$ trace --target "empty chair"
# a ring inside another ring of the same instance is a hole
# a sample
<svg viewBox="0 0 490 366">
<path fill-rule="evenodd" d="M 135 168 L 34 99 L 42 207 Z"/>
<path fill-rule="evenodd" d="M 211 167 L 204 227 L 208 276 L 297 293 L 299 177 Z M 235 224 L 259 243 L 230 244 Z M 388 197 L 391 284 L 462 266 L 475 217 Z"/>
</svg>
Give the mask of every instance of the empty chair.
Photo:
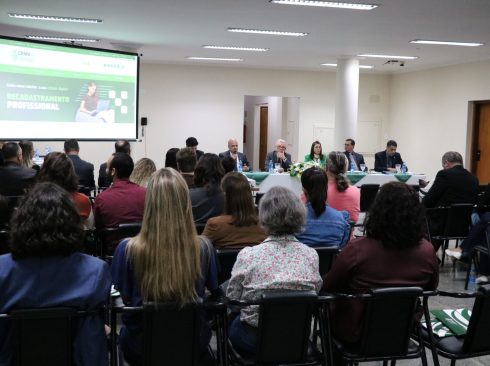
<svg viewBox="0 0 490 366">
<path fill-rule="evenodd" d="M 216 249 L 217 254 L 218 274 L 218 283 L 223 283 L 231 277 L 231 272 L 235 263 L 237 256 L 241 249 L 237 248 L 227 248 L 223 249 Z"/>
</svg>

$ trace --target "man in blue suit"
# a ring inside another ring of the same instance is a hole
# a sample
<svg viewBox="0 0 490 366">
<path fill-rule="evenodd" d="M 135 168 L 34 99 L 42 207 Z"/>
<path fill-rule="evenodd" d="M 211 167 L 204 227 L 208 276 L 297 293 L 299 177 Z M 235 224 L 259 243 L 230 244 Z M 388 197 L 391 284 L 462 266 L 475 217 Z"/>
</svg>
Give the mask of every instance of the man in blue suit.
<svg viewBox="0 0 490 366">
<path fill-rule="evenodd" d="M 234 159 L 235 161 L 235 166 L 234 171 L 237 171 L 237 159 L 242 162 L 243 171 L 248 171 L 251 169 L 250 164 L 245 154 L 242 153 L 238 151 L 238 143 L 237 139 L 233 138 L 232 138 L 228 140 L 228 151 L 223 152 L 219 154 L 220 159 L 224 159 L 230 157 Z"/>
<path fill-rule="evenodd" d="M 71 159 L 74 166 L 75 171 L 79 179 L 79 185 L 89 188 L 95 187 L 94 172 L 94 165 L 81 159 L 79 156 L 79 152 L 80 148 L 77 140 L 73 139 L 69 139 L 64 142 L 64 149 L 67 156 Z M 87 190 L 89 193 L 90 191 L 88 188 Z"/>
<path fill-rule="evenodd" d="M 402 165 L 403 161 L 400 154 L 396 152 L 397 150 L 397 143 L 393 140 L 389 140 L 386 146 L 386 150 L 379 152 L 375 154 L 375 165 L 374 170 L 381 172 L 388 171 L 392 172 L 396 172 L 395 166 L 398 164 Z"/>
</svg>

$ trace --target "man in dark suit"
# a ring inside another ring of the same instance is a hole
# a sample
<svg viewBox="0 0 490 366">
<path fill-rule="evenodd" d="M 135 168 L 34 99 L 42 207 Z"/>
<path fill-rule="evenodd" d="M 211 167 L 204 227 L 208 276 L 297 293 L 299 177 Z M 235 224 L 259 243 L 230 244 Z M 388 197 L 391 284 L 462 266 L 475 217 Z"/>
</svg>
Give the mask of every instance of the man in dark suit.
<svg viewBox="0 0 490 366">
<path fill-rule="evenodd" d="M 106 161 L 100 165 L 99 169 L 98 182 L 98 187 L 109 187 L 112 182 L 112 177 L 108 174 L 107 163 Z M 131 150 L 130 143 L 126 140 L 119 140 L 115 142 L 115 153 L 121 152 L 122 153 L 131 154 Z"/>
<path fill-rule="evenodd" d="M 245 172 L 250 170 L 250 165 L 246 156 L 246 155 L 238 151 L 238 143 L 237 139 L 233 138 L 232 138 L 228 140 L 228 151 L 223 152 L 219 154 L 220 159 L 224 159 L 230 157 L 234 159 L 235 163 L 234 171 L 237 171 L 237 160 L 242 162 L 243 171 Z"/>
<path fill-rule="evenodd" d="M 362 170 L 360 166 L 363 164 L 365 165 L 364 159 L 362 154 L 361 154 L 354 152 L 355 142 L 354 140 L 349 138 L 345 140 L 344 147 L 345 145 L 345 150 L 344 154 L 345 154 L 349 163 L 348 170 L 349 171 L 353 170 L 355 171 Z M 363 170 L 367 170 L 366 166 Z"/>
<path fill-rule="evenodd" d="M 281 167 L 284 171 L 288 170 L 292 161 L 291 160 L 291 155 L 285 152 L 286 150 L 286 141 L 282 139 L 278 139 L 275 144 L 275 151 L 269 152 L 266 157 L 265 164 L 265 170 L 268 171 L 269 167 L 269 162 L 273 161 L 272 162 L 273 166 L 274 164 L 279 163 Z"/>
<path fill-rule="evenodd" d="M 186 139 L 186 147 L 189 147 L 194 149 L 196 153 L 197 161 L 204 155 L 204 152 L 200 150 L 198 150 L 198 142 L 196 138 L 194 137 L 190 137 Z"/>
<path fill-rule="evenodd" d="M 422 203 L 428 208 L 443 206 L 448 206 L 454 203 L 476 203 L 479 188 L 477 179 L 468 171 L 464 169 L 462 156 L 458 152 L 450 151 L 444 154 L 442 158 L 442 163 L 443 169 L 438 172 L 432 186 L 428 192 L 424 197 Z M 441 234 L 444 228 L 444 217 L 439 215 L 431 215 L 429 222 L 431 234 Z M 437 250 L 441 243 L 433 243 Z"/>
<path fill-rule="evenodd" d="M 397 143 L 393 140 L 389 140 L 386 146 L 386 150 L 379 152 L 375 154 L 375 165 L 374 170 L 380 172 L 388 171 L 392 172 L 396 172 L 395 166 L 398 164 L 402 165 L 403 161 L 400 154 L 396 152 L 397 150 Z"/>
<path fill-rule="evenodd" d="M 69 139 L 64 142 L 64 150 L 67 156 L 71 159 L 74 166 L 75 171 L 79 179 L 79 185 L 89 188 L 95 187 L 94 172 L 94 165 L 81 159 L 79 156 L 79 151 L 80 149 L 77 140 L 73 139 Z"/>
<path fill-rule="evenodd" d="M 21 165 L 22 161 L 22 150 L 18 144 L 14 142 L 7 142 L 2 147 L 2 151 L 4 159 L 4 165 L 0 167 L 0 194 L 6 196 L 16 196 L 23 195 L 28 188 L 35 182 L 36 176 L 36 172 L 34 169 L 26 168 Z"/>
</svg>

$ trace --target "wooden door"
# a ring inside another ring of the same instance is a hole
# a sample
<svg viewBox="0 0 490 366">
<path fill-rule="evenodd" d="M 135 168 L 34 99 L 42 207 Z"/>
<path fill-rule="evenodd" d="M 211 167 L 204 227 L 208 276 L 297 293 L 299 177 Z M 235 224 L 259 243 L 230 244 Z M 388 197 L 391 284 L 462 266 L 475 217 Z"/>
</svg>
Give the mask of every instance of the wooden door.
<svg viewBox="0 0 490 366">
<path fill-rule="evenodd" d="M 259 161 L 260 167 L 259 165 L 260 170 L 268 170 L 264 165 L 267 154 L 268 129 L 268 106 L 260 106 L 260 136 L 259 157 Z"/>
<path fill-rule="evenodd" d="M 479 105 L 478 135 L 477 144 L 476 152 L 479 157 L 476 162 L 476 170 L 475 172 L 480 184 L 486 184 L 490 182 L 490 103 L 488 103 Z"/>
</svg>

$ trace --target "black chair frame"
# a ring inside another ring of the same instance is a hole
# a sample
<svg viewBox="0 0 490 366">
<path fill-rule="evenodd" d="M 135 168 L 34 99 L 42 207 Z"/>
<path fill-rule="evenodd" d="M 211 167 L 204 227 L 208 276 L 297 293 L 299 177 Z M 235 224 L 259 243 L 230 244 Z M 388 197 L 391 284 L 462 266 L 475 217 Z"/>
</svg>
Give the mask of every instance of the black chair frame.
<svg viewBox="0 0 490 366">
<path fill-rule="evenodd" d="M 474 246 L 471 251 L 470 256 L 470 262 L 467 267 L 467 271 L 465 281 L 465 285 L 464 289 L 467 290 L 468 286 L 471 268 L 472 264 L 474 264 L 479 274 L 480 271 L 480 266 L 479 255 L 483 255 L 490 256 L 490 239 L 488 233 L 490 226 L 490 222 L 487 222 L 486 228 L 484 234 L 484 243 Z"/>
</svg>

